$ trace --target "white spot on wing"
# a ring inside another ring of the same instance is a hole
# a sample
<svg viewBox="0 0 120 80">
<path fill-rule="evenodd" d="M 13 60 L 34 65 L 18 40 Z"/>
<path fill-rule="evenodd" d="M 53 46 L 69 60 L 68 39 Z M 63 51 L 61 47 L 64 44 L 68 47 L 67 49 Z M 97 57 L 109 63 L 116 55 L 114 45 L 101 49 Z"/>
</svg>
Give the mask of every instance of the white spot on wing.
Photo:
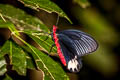
<svg viewBox="0 0 120 80">
<path fill-rule="evenodd" d="M 78 72 L 80 69 L 80 65 L 77 59 L 77 56 L 74 57 L 76 58 L 71 59 L 68 63 L 68 67 L 67 65 L 68 70 L 70 70 L 72 72 Z"/>
</svg>

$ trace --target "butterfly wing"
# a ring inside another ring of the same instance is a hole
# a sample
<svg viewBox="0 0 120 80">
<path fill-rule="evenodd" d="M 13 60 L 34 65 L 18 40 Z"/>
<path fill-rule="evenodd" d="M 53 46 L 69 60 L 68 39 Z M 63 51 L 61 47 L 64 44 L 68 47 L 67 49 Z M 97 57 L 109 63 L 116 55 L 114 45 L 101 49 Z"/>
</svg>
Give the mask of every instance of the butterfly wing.
<svg viewBox="0 0 120 80">
<path fill-rule="evenodd" d="M 97 49 L 98 45 L 96 41 L 95 42 L 94 38 L 91 37 L 91 36 L 84 32 L 77 30 L 62 30 L 64 31 L 59 31 L 58 33 L 59 35 L 63 34 L 69 38 L 70 39 L 66 41 L 63 37 L 59 37 L 61 38 L 61 41 L 65 42 L 63 41 L 67 42 L 63 44 L 68 45 L 67 48 L 71 48 L 69 47 L 73 46 L 71 47 L 75 49 L 72 50 L 75 50 L 71 52 L 73 52 L 77 55 L 79 56 L 83 56 L 90 53 L 95 51 Z M 68 44 L 67 41 L 70 42 L 72 42 L 72 44 Z M 77 52 L 74 52 L 75 51 Z"/>
<path fill-rule="evenodd" d="M 67 69 L 72 72 L 79 72 L 79 71 L 82 66 L 81 58 L 80 57 L 90 53 L 96 50 L 98 46 L 97 42 L 89 35 L 81 31 L 77 30 L 63 30 L 65 31 L 60 31 L 58 32 L 57 37 L 58 37 L 60 46 L 62 53 L 63 54 L 67 64 Z"/>
<path fill-rule="evenodd" d="M 61 49 L 63 55 L 66 61 L 67 67 L 67 69 L 71 72 L 79 72 L 81 67 L 82 67 L 82 65 L 81 58 L 77 58 L 79 57 L 75 54 L 76 52 L 76 51 L 73 45 L 71 44 L 73 43 L 71 39 L 70 38 L 63 34 L 59 34 L 58 36 L 59 42 Z"/>
</svg>

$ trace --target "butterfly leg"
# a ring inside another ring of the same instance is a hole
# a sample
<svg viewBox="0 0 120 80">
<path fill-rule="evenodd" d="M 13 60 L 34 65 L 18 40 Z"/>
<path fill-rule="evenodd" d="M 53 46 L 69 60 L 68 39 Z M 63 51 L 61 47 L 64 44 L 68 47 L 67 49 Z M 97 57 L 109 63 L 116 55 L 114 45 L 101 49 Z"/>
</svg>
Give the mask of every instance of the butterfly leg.
<svg viewBox="0 0 120 80">
<path fill-rule="evenodd" d="M 44 41 L 48 40 L 49 37 L 48 36 L 52 34 L 50 34 L 48 33 L 46 38 L 45 39 Z"/>
<path fill-rule="evenodd" d="M 56 45 L 54 44 L 53 44 L 50 49 L 49 53 L 50 53 L 52 52 L 52 48 Z"/>
<path fill-rule="evenodd" d="M 47 36 L 44 41 L 48 40 L 49 37 Z"/>
</svg>

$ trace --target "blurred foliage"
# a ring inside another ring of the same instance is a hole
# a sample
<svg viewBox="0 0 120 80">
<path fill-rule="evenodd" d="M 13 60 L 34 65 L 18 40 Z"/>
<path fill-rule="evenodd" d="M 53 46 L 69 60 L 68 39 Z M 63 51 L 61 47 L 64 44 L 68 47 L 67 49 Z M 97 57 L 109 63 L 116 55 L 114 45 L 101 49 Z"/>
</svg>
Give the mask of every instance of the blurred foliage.
<svg viewBox="0 0 120 80">
<path fill-rule="evenodd" d="M 110 75 L 115 74 L 112 72 L 116 72 L 118 70 L 117 59 L 115 56 L 115 54 L 111 54 L 113 53 L 108 49 L 107 45 L 114 45 L 118 43 L 118 37 L 114 29 L 111 24 L 106 21 L 97 11 L 91 9 L 83 10 L 80 11 L 79 8 L 75 8 L 75 9 L 73 8 L 76 18 L 79 19 L 80 22 L 84 25 L 84 29 L 89 33 L 93 35 L 94 35 L 94 37 L 98 40 L 99 46 L 98 52 L 97 50 L 95 53 L 96 54 L 89 55 L 86 57 L 87 59 L 86 58 L 87 62 L 85 63 L 91 64 L 92 68 L 94 66 L 94 68 L 99 70 L 98 71 L 105 75 L 109 75 L 112 74 Z M 78 11 L 79 9 L 79 13 Z M 93 65 L 97 65 L 95 66 Z M 76 9 L 78 10 L 75 10 Z M 75 12 L 76 11 L 78 12 Z M 81 15 L 83 16 L 80 16 Z M 103 64 L 104 63 L 106 64 Z"/>
<path fill-rule="evenodd" d="M 109 49 L 113 46 L 117 45 L 119 40 L 118 39 L 118 34 L 116 33 L 114 28 L 112 24 L 107 21 L 102 15 L 103 14 L 99 14 L 101 13 L 97 11 L 97 9 L 92 8 L 84 9 L 84 10 L 77 6 L 78 7 L 73 7 L 72 11 L 76 18 L 76 20 L 77 18 L 80 24 L 81 22 L 83 26 L 84 24 L 84 30 L 89 33 L 93 35 L 96 39 L 97 41 L 98 39 L 99 47 L 99 48 L 94 54 L 86 56 L 85 58 L 85 62 L 95 69 L 102 74 L 106 76 L 115 75 L 118 70 L 118 66 L 116 54 L 111 51 L 113 50 Z M 111 47 L 109 47 L 110 45 Z"/>
<path fill-rule="evenodd" d="M 73 14 L 76 18 L 78 21 L 78 23 L 82 23 L 80 24 L 84 25 L 84 31 L 85 31 L 93 35 L 96 39 L 97 40 L 98 40 L 99 45 L 99 49 L 93 54 L 86 56 L 84 61 L 92 67 L 102 74 L 106 76 L 112 76 L 116 75 L 119 69 L 117 60 L 118 60 L 115 51 L 114 53 L 112 47 L 118 45 L 119 41 L 119 36 L 115 29 L 116 29 L 115 26 L 105 19 L 104 15 L 103 15 L 95 8 L 82 9 L 78 6 L 74 6 L 72 9 Z M 102 3 L 106 4 L 103 2 L 102 2 Z"/>
<path fill-rule="evenodd" d="M 85 8 L 89 6 L 91 4 L 87 1 L 89 0 L 73 0 L 73 2 L 78 4 L 79 5 L 83 8 Z"/>
<path fill-rule="evenodd" d="M 12 78 L 10 76 L 6 75 L 6 77 L 2 80 L 12 80 Z"/>
</svg>

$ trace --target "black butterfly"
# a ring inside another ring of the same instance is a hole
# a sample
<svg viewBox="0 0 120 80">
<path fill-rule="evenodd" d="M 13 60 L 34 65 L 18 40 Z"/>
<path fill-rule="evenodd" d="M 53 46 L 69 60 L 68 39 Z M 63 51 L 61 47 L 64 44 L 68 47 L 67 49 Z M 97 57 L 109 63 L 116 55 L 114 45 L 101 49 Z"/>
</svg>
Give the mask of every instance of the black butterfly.
<svg viewBox="0 0 120 80">
<path fill-rule="evenodd" d="M 52 37 L 54 41 L 57 48 L 57 51 L 62 62 L 66 67 L 67 65 L 67 69 L 71 72 L 79 72 L 82 66 L 81 57 L 82 56 L 83 56 L 95 51 L 98 47 L 98 44 L 97 43 L 91 36 L 84 32 L 77 30 L 73 30 L 75 29 L 68 30 L 58 31 L 56 26 L 53 26 L 53 30 Z"/>
</svg>

